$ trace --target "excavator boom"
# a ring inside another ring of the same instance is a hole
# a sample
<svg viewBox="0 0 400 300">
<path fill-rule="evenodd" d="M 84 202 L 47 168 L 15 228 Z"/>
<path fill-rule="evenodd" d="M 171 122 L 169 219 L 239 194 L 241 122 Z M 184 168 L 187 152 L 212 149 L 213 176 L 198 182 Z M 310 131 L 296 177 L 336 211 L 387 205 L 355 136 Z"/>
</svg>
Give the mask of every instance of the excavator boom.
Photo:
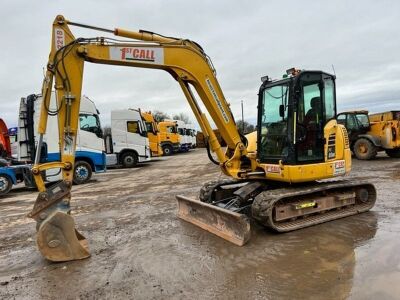
<svg viewBox="0 0 400 300">
<path fill-rule="evenodd" d="M 222 172 L 236 178 L 240 172 L 240 157 L 246 155 L 246 150 L 236 126 L 234 119 L 217 80 L 215 71 L 209 58 L 198 44 L 188 40 L 165 37 L 146 31 L 133 32 L 121 29 L 111 30 L 68 21 L 62 16 L 57 16 L 53 24 L 51 51 L 49 57 L 48 67 L 42 88 L 43 100 L 38 131 L 39 135 L 39 144 L 37 148 L 35 163 L 32 170 L 40 193 L 29 216 L 37 221 L 38 232 L 37 237 L 39 249 L 45 258 L 54 261 L 62 261 L 86 258 L 90 255 L 86 240 L 75 228 L 74 221 L 70 214 L 70 202 L 76 139 L 84 68 L 85 61 L 94 63 L 166 70 L 179 83 L 192 109 L 203 132 L 208 139 L 211 150 L 216 153 Z M 48 114 L 58 114 L 61 162 L 39 163 L 40 152 L 43 135 L 46 131 Z M 102 37 L 76 39 L 70 30 L 69 25 L 78 26 L 106 32 L 130 39 L 124 42 Z M 198 104 L 191 87 L 195 89 L 221 133 L 228 146 L 224 153 L 205 115 Z M 46 188 L 41 176 L 41 172 L 53 168 L 62 168 L 63 181 Z M 56 92 L 57 111 L 50 111 L 49 105 L 53 81 Z M 228 210 L 227 215 L 233 226 L 240 217 L 236 218 Z M 235 231 L 226 222 L 225 231 Z M 193 221 L 188 214 L 185 220 Z"/>
</svg>

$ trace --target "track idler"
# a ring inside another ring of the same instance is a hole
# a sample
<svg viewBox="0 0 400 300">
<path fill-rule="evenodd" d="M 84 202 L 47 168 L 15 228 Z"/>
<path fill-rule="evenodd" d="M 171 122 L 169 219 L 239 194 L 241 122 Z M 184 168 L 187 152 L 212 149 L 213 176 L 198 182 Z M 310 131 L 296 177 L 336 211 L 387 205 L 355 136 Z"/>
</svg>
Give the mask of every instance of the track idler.
<svg viewBox="0 0 400 300">
<path fill-rule="evenodd" d="M 244 245 L 249 240 L 251 235 L 250 222 L 246 215 L 238 213 L 225 209 L 220 208 L 220 207 L 196 200 L 191 199 L 183 196 L 178 195 L 176 196 L 178 203 L 178 217 L 218 236 L 239 246 Z"/>
<path fill-rule="evenodd" d="M 64 181 L 61 181 L 48 188 L 46 192 L 40 192 L 33 208 L 33 210 L 27 215 L 37 221 L 37 244 L 40 251 L 43 256 L 50 261 L 58 262 L 85 259 L 90 256 L 88 248 L 88 244 L 84 236 L 75 229 L 75 223 L 73 218 L 70 214 L 70 184 Z"/>
</svg>

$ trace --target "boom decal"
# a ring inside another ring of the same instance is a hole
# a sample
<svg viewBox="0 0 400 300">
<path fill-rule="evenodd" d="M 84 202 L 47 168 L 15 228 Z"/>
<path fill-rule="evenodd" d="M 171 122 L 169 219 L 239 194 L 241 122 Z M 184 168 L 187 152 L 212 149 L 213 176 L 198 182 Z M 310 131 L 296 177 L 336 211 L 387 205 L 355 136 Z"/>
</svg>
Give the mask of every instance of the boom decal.
<svg viewBox="0 0 400 300">
<path fill-rule="evenodd" d="M 229 118 L 225 111 L 221 102 L 214 88 L 211 83 L 211 82 L 209 78 L 207 78 L 206 81 L 208 87 L 219 109 L 224 119 L 225 123 L 229 123 Z"/>
<path fill-rule="evenodd" d="M 59 28 L 55 28 L 54 30 L 55 38 L 55 46 L 56 50 L 58 50 L 65 46 L 65 35 L 64 30 Z"/>
<path fill-rule="evenodd" d="M 160 65 L 164 64 L 164 52 L 162 48 L 150 47 L 119 47 L 111 46 L 109 51 L 110 57 L 112 60 L 140 62 L 156 64 L 160 64 Z"/>
</svg>

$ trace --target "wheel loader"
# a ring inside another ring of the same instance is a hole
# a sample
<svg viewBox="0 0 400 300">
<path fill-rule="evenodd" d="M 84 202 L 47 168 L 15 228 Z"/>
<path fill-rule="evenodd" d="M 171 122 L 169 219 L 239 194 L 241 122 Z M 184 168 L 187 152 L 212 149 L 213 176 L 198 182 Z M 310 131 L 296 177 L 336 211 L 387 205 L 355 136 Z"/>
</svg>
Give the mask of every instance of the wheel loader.
<svg viewBox="0 0 400 300">
<path fill-rule="evenodd" d="M 289 69 L 283 79 L 276 80 L 264 75 L 258 94 L 258 122 L 256 138 L 242 136 L 237 129 L 233 114 L 219 84 L 211 59 L 199 44 L 190 40 L 165 36 L 144 30 L 134 31 L 101 28 L 69 21 L 62 16 L 57 16 L 53 23 L 51 49 L 42 91 L 44 96 L 39 127 L 42 136 L 45 132 L 48 113 L 57 113 L 59 121 L 61 162 L 39 163 L 40 151 L 36 153 L 37 158 L 33 170 L 40 193 L 29 216 L 37 221 L 37 243 L 42 256 L 51 261 L 67 261 L 90 257 L 87 240 L 76 229 L 70 206 L 72 177 L 84 62 L 165 70 L 178 82 L 207 140 L 207 152 L 209 157 L 231 180 L 207 182 L 200 190 L 199 199 L 191 199 L 184 196 L 177 196 L 179 218 L 201 227 L 237 245 L 244 245 L 251 236 L 250 218 L 254 218 L 262 224 L 278 232 L 285 232 L 368 211 L 375 204 L 376 190 L 371 183 L 340 180 L 341 176 L 348 174 L 351 168 L 351 155 L 349 141 L 345 128 L 336 121 L 336 107 L 335 76 L 321 71 L 304 71 Z M 125 40 L 103 37 L 75 38 L 70 29 L 71 25 L 104 32 L 125 38 Z M 46 188 L 40 175 L 41 171 L 51 168 L 62 168 L 63 180 L 52 186 Z M 197 101 L 202 101 L 227 146 L 223 149 L 217 139 L 205 114 Z M 48 105 L 53 82 L 58 102 L 58 111 L 49 111 Z"/>
<path fill-rule="evenodd" d="M 379 151 L 385 151 L 388 156 L 395 158 L 400 158 L 400 111 L 392 111 L 380 113 L 370 114 L 370 116 L 366 110 L 359 110 L 355 111 L 341 112 L 337 117 L 338 122 L 346 127 L 348 134 L 350 143 L 350 147 L 356 157 L 361 160 L 367 160 L 375 158 Z"/>
</svg>

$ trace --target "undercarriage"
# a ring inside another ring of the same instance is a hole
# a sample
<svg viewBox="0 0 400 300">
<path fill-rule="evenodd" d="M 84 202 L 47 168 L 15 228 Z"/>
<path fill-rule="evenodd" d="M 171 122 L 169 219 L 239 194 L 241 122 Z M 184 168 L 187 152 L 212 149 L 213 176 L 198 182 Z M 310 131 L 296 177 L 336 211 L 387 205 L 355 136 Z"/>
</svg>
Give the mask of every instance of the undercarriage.
<svg viewBox="0 0 400 300">
<path fill-rule="evenodd" d="M 376 191 L 373 185 L 367 182 L 358 182 L 343 180 L 314 182 L 289 186 L 274 182 L 262 181 L 246 181 L 223 180 L 204 183 L 199 196 L 200 201 L 191 199 L 181 196 L 177 196 L 179 206 L 178 213 L 179 217 L 238 245 L 243 245 L 249 240 L 251 232 L 250 227 L 250 218 L 254 219 L 264 226 L 278 232 L 287 232 L 330 221 L 368 211 L 374 206 L 376 199 Z"/>
</svg>

